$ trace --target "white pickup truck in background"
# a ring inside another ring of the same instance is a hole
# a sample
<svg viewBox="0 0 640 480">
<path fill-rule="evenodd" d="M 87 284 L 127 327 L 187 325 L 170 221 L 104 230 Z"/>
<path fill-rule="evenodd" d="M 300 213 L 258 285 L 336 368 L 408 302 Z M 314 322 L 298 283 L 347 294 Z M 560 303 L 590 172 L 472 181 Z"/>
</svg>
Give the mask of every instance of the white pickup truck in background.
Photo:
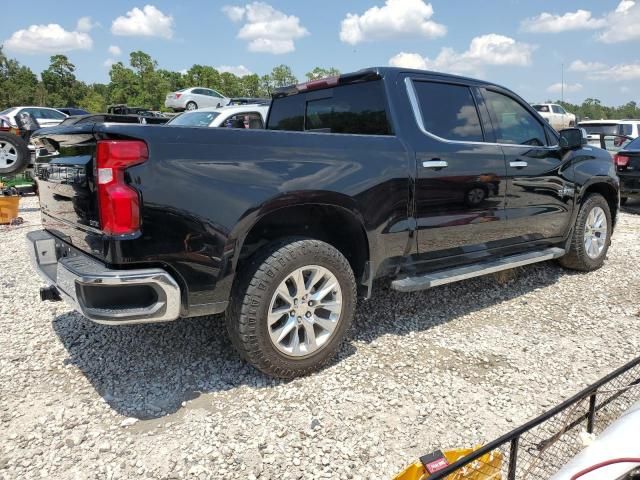
<svg viewBox="0 0 640 480">
<path fill-rule="evenodd" d="M 545 103 L 540 104 L 534 104 L 532 105 L 538 112 L 554 129 L 559 130 L 566 128 L 574 127 L 576 124 L 576 118 L 575 114 L 569 113 L 561 106 L 557 104 Z"/>
</svg>

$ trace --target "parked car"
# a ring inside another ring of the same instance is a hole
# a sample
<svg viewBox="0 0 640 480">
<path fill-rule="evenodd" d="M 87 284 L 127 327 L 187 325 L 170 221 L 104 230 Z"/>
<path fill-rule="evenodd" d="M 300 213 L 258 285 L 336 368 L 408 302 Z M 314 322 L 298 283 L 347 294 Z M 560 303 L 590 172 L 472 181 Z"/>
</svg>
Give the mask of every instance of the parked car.
<svg viewBox="0 0 640 480">
<path fill-rule="evenodd" d="M 33 144 L 29 141 L 32 131 L 38 128 L 50 127 L 58 125 L 68 116 L 55 109 L 44 107 L 20 106 L 6 109 L 0 112 L 0 133 L 4 133 L 0 148 L 7 149 L 4 156 L 4 160 L 0 160 L 0 173 L 6 175 L 14 175 L 32 166 L 36 152 Z M 19 118 L 24 118 L 29 125 L 29 129 L 25 129 Z M 23 141 L 13 139 L 7 135 L 21 138 Z M 25 143 L 28 153 L 25 158 L 24 149 Z"/>
<path fill-rule="evenodd" d="M 44 129 L 34 135 L 34 142 L 49 152 L 37 159 L 43 229 L 28 233 L 32 259 L 49 286 L 41 290 L 42 299 L 65 299 L 92 321 L 112 325 L 166 321 L 225 312 L 229 337 L 244 359 L 271 376 L 292 377 L 313 372 L 334 356 L 351 324 L 358 296 L 374 296 L 374 279 L 388 276 L 395 291 L 415 291 L 519 266 L 557 258 L 566 268 L 589 271 L 603 266 L 618 213 L 619 182 L 610 154 L 600 149 L 584 148 L 581 130 L 573 128 L 557 133 L 532 107 L 510 90 L 484 81 L 436 73 L 387 67 L 370 69 L 276 90 L 264 130 L 99 124 Z M 470 185 L 487 184 L 491 195 L 465 202 Z"/>
<path fill-rule="evenodd" d="M 640 136 L 640 120 L 620 120 L 617 126 L 617 135 L 623 135 L 629 137 L 636 138 Z"/>
<path fill-rule="evenodd" d="M 616 165 L 618 175 L 620 179 L 621 197 L 621 204 L 625 204 L 629 198 L 640 198 L 640 138 L 636 138 L 625 146 L 622 150 L 618 151 L 614 156 L 614 161 Z"/>
<path fill-rule="evenodd" d="M 534 104 L 533 107 L 537 110 L 541 117 L 548 121 L 551 126 L 557 130 L 574 127 L 576 124 L 576 116 L 573 114 L 568 112 L 561 106 L 557 104 L 545 103 L 543 104 Z"/>
<path fill-rule="evenodd" d="M 27 106 L 18 106 L 9 108 L 0 112 L 0 116 L 3 116 L 9 119 L 12 127 L 16 127 L 17 125 L 15 118 L 19 113 L 23 112 L 31 114 L 37 121 L 42 128 L 55 126 L 61 123 L 67 116 L 67 115 L 53 108 Z"/>
<path fill-rule="evenodd" d="M 600 137 L 602 134 L 607 135 L 617 135 L 619 120 L 590 120 L 586 121 L 582 121 L 577 124 L 578 128 L 584 129 L 587 135 L 588 144 L 593 146 L 600 147 Z"/>
<path fill-rule="evenodd" d="M 87 115 L 91 113 L 87 111 L 86 110 L 74 107 L 61 107 L 63 108 L 56 107 L 55 109 L 63 113 L 68 116 L 83 115 Z"/>
<path fill-rule="evenodd" d="M 240 106 L 230 106 L 218 108 L 206 108 L 195 111 L 188 111 L 171 119 L 166 125 L 171 126 L 214 127 L 263 129 L 265 125 L 269 107 L 264 105 L 244 105 Z"/>
<path fill-rule="evenodd" d="M 167 94 L 165 102 L 165 107 L 172 109 L 175 111 L 192 110 L 205 107 L 220 107 L 228 105 L 231 100 L 215 90 L 206 88 L 195 87 L 180 90 Z"/>
</svg>

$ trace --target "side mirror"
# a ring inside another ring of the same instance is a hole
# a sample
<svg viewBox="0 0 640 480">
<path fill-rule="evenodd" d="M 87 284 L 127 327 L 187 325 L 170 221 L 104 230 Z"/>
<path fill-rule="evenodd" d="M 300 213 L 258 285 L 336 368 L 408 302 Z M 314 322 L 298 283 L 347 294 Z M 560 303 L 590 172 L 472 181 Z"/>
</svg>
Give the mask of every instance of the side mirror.
<svg viewBox="0 0 640 480">
<path fill-rule="evenodd" d="M 582 147 L 586 143 L 585 138 L 583 134 L 583 129 L 577 128 L 568 128 L 560 131 L 560 146 L 565 149 L 569 150 L 578 149 Z"/>
</svg>

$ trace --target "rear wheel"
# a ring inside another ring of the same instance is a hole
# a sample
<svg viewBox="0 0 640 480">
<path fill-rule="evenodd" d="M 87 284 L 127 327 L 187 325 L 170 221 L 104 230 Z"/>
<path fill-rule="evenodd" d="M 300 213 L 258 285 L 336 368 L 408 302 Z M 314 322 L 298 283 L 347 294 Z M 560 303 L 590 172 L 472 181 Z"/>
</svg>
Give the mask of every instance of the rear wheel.
<svg viewBox="0 0 640 480">
<path fill-rule="evenodd" d="M 186 110 L 190 111 L 195 110 L 199 107 L 198 106 L 195 102 L 192 101 L 189 101 L 186 105 Z"/>
<path fill-rule="evenodd" d="M 610 243 L 610 237 L 612 226 L 610 208 L 605 198 L 599 194 L 591 194 L 585 200 L 580 208 L 574 229 L 569 252 L 563 257 L 559 259 L 560 264 L 567 268 L 584 271 L 591 271 L 600 268 L 604 262 Z"/>
<path fill-rule="evenodd" d="M 27 144 L 22 138 L 12 134 L 4 133 L 0 133 L 0 174 L 5 175 L 14 175 L 22 172 L 28 167 L 30 159 L 30 152 Z"/>
<path fill-rule="evenodd" d="M 249 263 L 241 273 L 235 288 L 232 303 L 227 313 L 227 326 L 232 342 L 244 359 L 268 375 L 285 378 L 290 378 L 307 374 L 317 370 L 335 355 L 352 322 L 356 303 L 356 286 L 353 273 L 347 260 L 341 253 L 329 244 L 317 240 L 299 239 L 289 239 L 267 248 Z"/>
</svg>

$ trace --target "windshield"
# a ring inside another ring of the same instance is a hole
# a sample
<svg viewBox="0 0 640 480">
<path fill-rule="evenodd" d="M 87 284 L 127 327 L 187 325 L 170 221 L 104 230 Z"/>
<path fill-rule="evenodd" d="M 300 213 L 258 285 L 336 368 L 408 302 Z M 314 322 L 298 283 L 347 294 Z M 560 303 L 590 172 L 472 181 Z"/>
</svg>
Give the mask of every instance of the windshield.
<svg viewBox="0 0 640 480">
<path fill-rule="evenodd" d="M 617 128 L 617 124 L 579 124 L 577 128 L 582 128 L 586 130 L 587 134 L 601 134 L 601 133 L 609 135 L 615 135 Z"/>
<path fill-rule="evenodd" d="M 545 105 L 533 105 L 533 108 L 539 112 L 549 112 L 549 106 Z"/>
<path fill-rule="evenodd" d="M 219 114 L 218 112 L 188 112 L 180 115 L 167 122 L 167 126 L 169 124 L 175 126 L 208 127 L 211 123 Z"/>
</svg>

